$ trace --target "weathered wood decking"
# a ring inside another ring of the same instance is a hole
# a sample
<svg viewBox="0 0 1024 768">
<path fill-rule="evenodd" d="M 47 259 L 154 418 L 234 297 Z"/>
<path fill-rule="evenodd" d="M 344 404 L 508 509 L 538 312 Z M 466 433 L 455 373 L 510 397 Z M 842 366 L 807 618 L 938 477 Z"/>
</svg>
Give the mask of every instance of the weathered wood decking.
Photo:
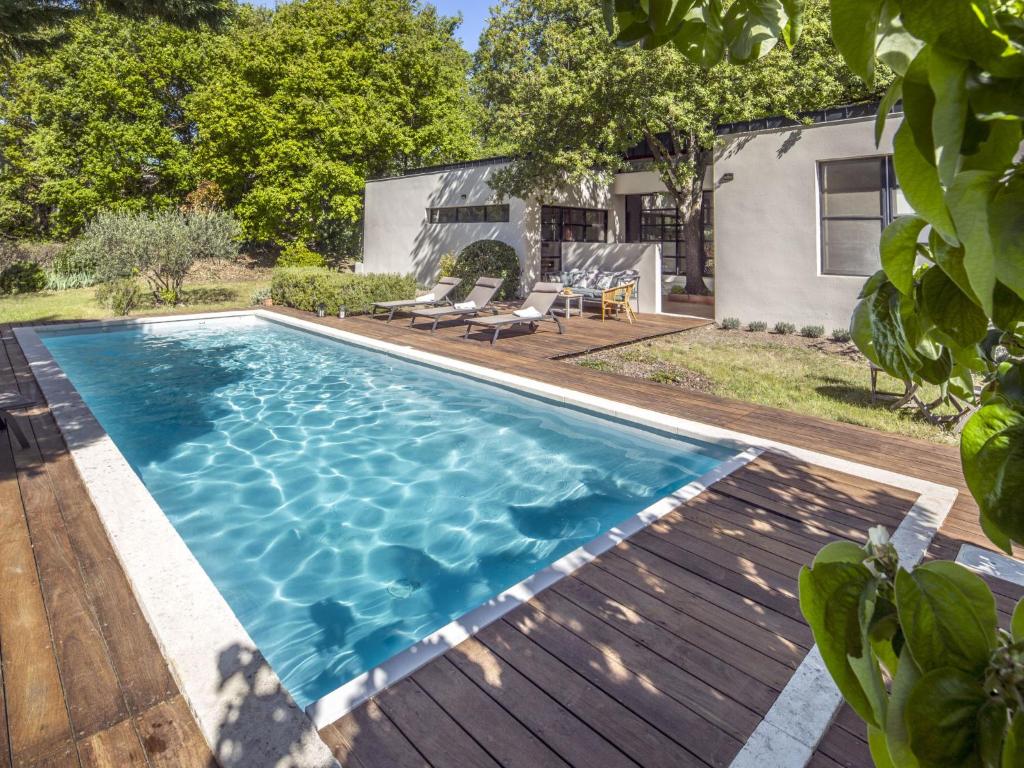
<svg viewBox="0 0 1024 768">
<path fill-rule="evenodd" d="M 796 607 L 794 574 L 831 537 L 861 538 L 872 523 L 895 527 L 912 502 L 908 493 L 767 454 L 659 523 L 561 583 L 322 733 L 347 765 L 727 765 L 809 647 L 809 635 Z M 33 444 L 23 451 L 0 433 L 0 766 L 208 766 L 213 760 L 167 668 L 44 403 L 18 415 Z M 675 415 L 758 435 L 961 488 L 961 493 L 931 554 L 952 558 L 962 541 L 986 546 L 953 449 L 594 371 L 550 359 L 691 327 L 704 321 L 644 316 L 637 325 L 572 317 L 562 337 L 547 323 L 535 335 L 507 334 L 496 345 L 458 340 L 454 325 L 435 334 L 367 318 L 323 319 L 327 324 Z M 862 730 L 854 717 L 845 712 L 827 734 L 813 764 L 868 766 Z M 38 399 L 38 390 L 9 327 L 0 326 L 0 385 Z"/>
</svg>

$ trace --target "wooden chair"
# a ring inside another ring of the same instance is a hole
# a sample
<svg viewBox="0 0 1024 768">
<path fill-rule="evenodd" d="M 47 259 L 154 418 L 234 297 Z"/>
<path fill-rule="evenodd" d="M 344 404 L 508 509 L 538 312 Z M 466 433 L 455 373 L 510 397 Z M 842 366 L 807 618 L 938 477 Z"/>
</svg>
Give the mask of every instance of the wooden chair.
<svg viewBox="0 0 1024 768">
<path fill-rule="evenodd" d="M 601 299 L 601 318 L 603 323 L 607 313 L 617 316 L 620 311 L 624 310 L 628 321 L 632 323 L 636 318 L 632 308 L 631 301 L 632 295 L 636 284 L 632 282 L 624 285 L 617 286 L 602 290 Z"/>
</svg>

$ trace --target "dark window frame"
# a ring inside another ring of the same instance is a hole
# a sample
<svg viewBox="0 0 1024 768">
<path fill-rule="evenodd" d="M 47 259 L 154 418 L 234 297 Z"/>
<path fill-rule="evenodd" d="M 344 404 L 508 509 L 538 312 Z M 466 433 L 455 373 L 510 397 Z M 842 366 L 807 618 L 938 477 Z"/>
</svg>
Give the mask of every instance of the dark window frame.
<svg viewBox="0 0 1024 768">
<path fill-rule="evenodd" d="M 565 242 L 608 242 L 608 209 L 553 205 L 542 205 L 541 210 L 541 269 L 542 275 L 558 273 L 562 271 L 561 244 Z M 600 230 L 600 238 L 589 236 L 593 230 Z"/>
<path fill-rule="evenodd" d="M 870 276 L 873 272 L 863 274 L 827 268 L 828 260 L 826 233 L 826 221 L 877 221 L 879 225 L 879 235 L 896 217 L 896 194 L 899 188 L 895 173 L 892 154 L 879 154 L 850 158 L 841 158 L 817 161 L 816 166 L 818 190 L 819 246 L 819 268 L 821 276 L 863 278 Z M 862 163 L 869 160 L 879 162 L 879 213 L 875 215 L 843 214 L 825 214 L 825 197 L 827 193 L 825 181 L 826 167 L 844 164 Z"/>
<path fill-rule="evenodd" d="M 510 219 L 510 209 L 509 204 L 483 204 L 477 205 L 434 207 L 427 209 L 427 221 L 431 224 L 493 223 L 508 223 Z M 473 211 L 483 211 L 474 219 Z"/>
<path fill-rule="evenodd" d="M 684 229 L 674 205 L 662 207 L 644 207 L 647 202 L 664 193 L 646 193 L 635 196 L 641 199 L 638 220 L 634 229 L 639 229 L 629 233 L 629 240 L 633 242 L 654 242 L 663 244 L 662 262 L 661 269 L 663 275 L 686 275 L 685 241 Z M 714 194 L 712 190 L 704 190 L 702 194 L 701 213 L 701 230 L 702 274 L 706 277 L 714 277 Z M 665 244 L 674 244 L 674 254 L 665 254 Z"/>
</svg>

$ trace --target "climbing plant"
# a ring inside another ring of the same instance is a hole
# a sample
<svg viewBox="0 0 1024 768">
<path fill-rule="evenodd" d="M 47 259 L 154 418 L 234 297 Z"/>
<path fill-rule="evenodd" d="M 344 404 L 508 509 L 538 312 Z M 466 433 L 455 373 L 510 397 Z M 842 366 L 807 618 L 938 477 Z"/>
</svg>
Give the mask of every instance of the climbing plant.
<svg viewBox="0 0 1024 768">
<path fill-rule="evenodd" d="M 914 213 L 897 219 L 880 236 L 881 269 L 864 284 L 850 327 L 857 346 L 872 362 L 900 379 L 935 385 L 979 406 L 960 436 L 965 482 L 979 506 L 982 529 L 1006 553 L 1024 540 L 1024 180 L 1020 162 L 1024 103 L 1024 3 L 1019 0 L 831 0 L 832 35 L 849 68 L 870 85 L 879 62 L 897 75 L 877 110 L 876 142 L 891 106 L 902 100 L 903 119 L 892 144 L 897 181 Z M 827 667 L 846 700 L 867 724 L 869 745 L 878 767 L 982 766 L 996 768 L 1024 767 L 1024 601 L 1016 606 L 1009 630 L 999 629 L 995 598 L 980 577 L 952 562 L 901 567 L 898 552 L 883 530 L 874 528 L 864 548 L 849 542 L 830 543 L 800 575 L 800 604 Z M 801 0 L 605 0 L 607 28 L 620 45 L 674 46 L 705 67 L 725 59 L 739 64 L 767 54 L 780 40 L 791 46 L 800 34 Z"/>
</svg>

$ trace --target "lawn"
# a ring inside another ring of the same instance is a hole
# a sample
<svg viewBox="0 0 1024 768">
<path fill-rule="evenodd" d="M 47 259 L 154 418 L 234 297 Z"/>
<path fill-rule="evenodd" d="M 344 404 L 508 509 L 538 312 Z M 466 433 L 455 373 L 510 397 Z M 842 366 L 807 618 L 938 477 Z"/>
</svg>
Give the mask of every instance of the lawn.
<svg viewBox="0 0 1024 768">
<path fill-rule="evenodd" d="M 22 322 L 68 320 L 104 319 L 112 316 L 111 311 L 96 301 L 94 287 L 55 292 L 46 292 L 0 297 L 0 322 Z M 253 291 L 269 287 L 269 280 L 236 280 L 187 284 L 183 292 L 183 303 L 173 306 L 155 304 L 152 298 L 147 298 L 141 307 L 132 313 L 132 316 L 214 311 L 248 307 Z"/>
<path fill-rule="evenodd" d="M 805 414 L 947 444 L 956 442 L 945 430 L 926 422 L 907 411 L 894 411 L 870 402 L 870 381 L 868 364 L 852 344 L 739 330 L 727 331 L 709 326 L 659 339 L 592 354 L 575 360 L 580 365 Z M 903 384 L 883 374 L 879 376 L 879 392 L 903 393 Z M 937 398 L 937 389 L 923 390 L 923 399 Z"/>
</svg>

